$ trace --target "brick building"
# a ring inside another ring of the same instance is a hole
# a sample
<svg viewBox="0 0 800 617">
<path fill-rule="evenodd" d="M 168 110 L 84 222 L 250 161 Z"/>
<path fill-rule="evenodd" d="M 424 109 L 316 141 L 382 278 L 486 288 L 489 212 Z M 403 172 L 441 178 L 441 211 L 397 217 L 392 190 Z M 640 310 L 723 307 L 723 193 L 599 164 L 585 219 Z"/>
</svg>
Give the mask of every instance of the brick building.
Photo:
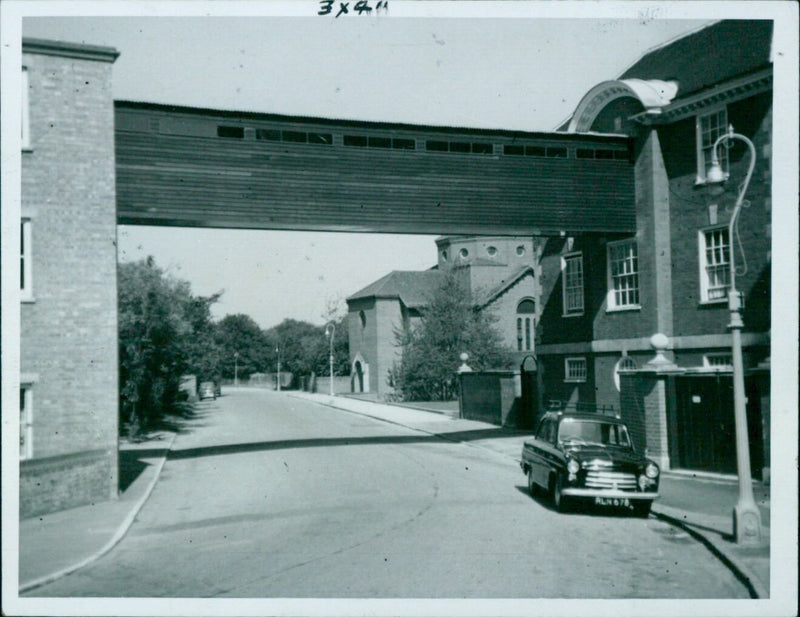
<svg viewBox="0 0 800 617">
<path fill-rule="evenodd" d="M 114 127 L 111 70 L 118 53 L 109 48 L 27 39 L 23 40 L 23 112 L 21 214 L 20 449 L 20 515 L 27 516 L 117 497 L 117 357 L 116 236 Z"/>
<path fill-rule="evenodd" d="M 737 266 L 747 266 L 736 282 L 745 297 L 743 345 L 747 373 L 752 467 L 768 475 L 771 186 L 772 92 L 772 21 L 721 21 L 648 52 L 617 79 L 600 83 L 584 96 L 565 130 L 572 132 L 624 133 L 630 136 L 634 153 L 636 232 L 632 234 L 582 235 L 578 233 L 547 239 L 542 252 L 542 312 L 537 350 L 544 399 L 591 406 L 612 405 L 636 425 L 640 443 L 665 466 L 736 472 L 731 384 L 731 341 L 727 295 L 731 251 L 735 249 Z M 722 165 L 731 180 L 720 195 L 706 184 L 711 143 L 731 125 L 755 144 L 757 161 L 736 237 L 729 238 L 729 217 L 750 160 L 749 150 L 737 141 L 732 149 L 722 148 Z M 657 332 L 667 337 L 661 366 L 654 366 L 650 337 Z"/>
<path fill-rule="evenodd" d="M 400 348 L 396 345 L 395 332 L 398 328 L 413 329 L 420 321 L 420 312 L 439 283 L 443 273 L 455 269 L 462 275 L 476 305 L 482 310 L 491 310 L 497 319 L 496 326 L 508 348 L 515 352 L 520 362 L 524 356 L 533 354 L 537 305 L 539 291 L 536 272 L 538 242 L 530 236 L 446 236 L 437 239 L 437 265 L 428 271 L 402 272 L 394 271 L 347 298 L 348 310 L 348 330 L 353 392 L 369 392 L 381 395 L 393 392 L 388 380 L 388 372 L 400 357 Z"/>
</svg>

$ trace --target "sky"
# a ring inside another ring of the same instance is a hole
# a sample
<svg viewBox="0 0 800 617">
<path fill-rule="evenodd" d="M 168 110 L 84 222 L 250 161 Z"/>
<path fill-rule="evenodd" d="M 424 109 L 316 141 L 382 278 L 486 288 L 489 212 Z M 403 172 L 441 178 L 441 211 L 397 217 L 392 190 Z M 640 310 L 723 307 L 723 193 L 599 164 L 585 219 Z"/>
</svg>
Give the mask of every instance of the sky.
<svg viewBox="0 0 800 617">
<path fill-rule="evenodd" d="M 320 2 L 305 2 L 291 7 L 305 16 L 224 16 L 24 17 L 22 35 L 115 47 L 121 54 L 113 68 L 114 99 L 302 116 L 532 131 L 553 131 L 574 109 L 584 93 L 601 81 L 617 77 L 647 50 L 704 25 L 710 20 L 654 19 L 654 12 L 626 12 L 627 19 L 540 18 L 535 10 L 510 18 L 496 18 L 488 11 L 470 19 L 456 9 L 430 17 L 396 17 L 404 6 L 393 1 L 390 13 L 377 16 L 316 16 Z M 212 313 L 217 318 L 236 313 L 247 313 L 266 329 L 290 317 L 321 325 L 330 306 L 345 310 L 344 299 L 390 271 L 426 269 L 436 264 L 435 236 L 322 233 L 119 226 L 118 233 L 119 260 L 130 261 L 152 255 L 159 266 L 190 283 L 196 295 L 224 292 Z"/>
</svg>

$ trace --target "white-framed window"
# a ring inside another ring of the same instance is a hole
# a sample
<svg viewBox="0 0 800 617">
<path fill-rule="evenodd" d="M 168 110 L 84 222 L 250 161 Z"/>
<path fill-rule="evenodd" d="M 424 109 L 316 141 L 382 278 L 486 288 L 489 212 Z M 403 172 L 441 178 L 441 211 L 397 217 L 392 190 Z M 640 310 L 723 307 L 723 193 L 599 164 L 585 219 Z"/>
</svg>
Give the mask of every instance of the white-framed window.
<svg viewBox="0 0 800 617">
<path fill-rule="evenodd" d="M 20 386 L 20 460 L 32 458 L 33 454 L 33 393 L 32 388 L 28 385 L 24 384 Z"/>
<path fill-rule="evenodd" d="M 726 299 L 729 285 L 730 267 L 730 242 L 728 227 L 700 230 L 699 235 L 700 291 L 701 302 L 718 302 Z"/>
<path fill-rule="evenodd" d="M 30 133 L 29 100 L 29 83 L 27 67 L 22 67 L 20 90 L 22 99 L 21 104 L 21 148 L 25 150 L 30 148 Z"/>
<path fill-rule="evenodd" d="M 697 159 L 697 183 L 704 183 L 709 169 L 711 165 L 713 144 L 719 137 L 727 131 L 727 107 L 721 107 L 707 113 L 698 115 L 696 119 Z M 720 165 L 724 173 L 729 173 L 727 147 L 721 145 L 717 152 Z"/>
<path fill-rule="evenodd" d="M 517 347 L 518 351 L 529 351 L 533 349 L 533 333 L 535 325 L 535 302 L 530 299 L 522 299 L 517 306 Z"/>
<path fill-rule="evenodd" d="M 620 373 L 622 372 L 636 370 L 639 368 L 635 360 L 628 356 L 624 356 L 615 364 L 613 378 L 616 389 L 619 393 L 621 389 L 620 382 Z"/>
<path fill-rule="evenodd" d="M 585 357 L 572 357 L 570 358 L 565 358 L 565 373 L 564 382 L 586 382 L 587 378 L 587 361 Z"/>
<path fill-rule="evenodd" d="M 716 352 L 712 353 L 704 354 L 703 359 L 703 367 L 724 370 L 732 370 L 733 366 L 732 353 L 722 352 Z"/>
<path fill-rule="evenodd" d="M 584 310 L 584 282 L 582 253 L 572 253 L 562 257 L 562 265 L 563 316 L 573 316 L 582 315 Z"/>
<path fill-rule="evenodd" d="M 32 223 L 30 219 L 22 219 L 20 229 L 21 233 L 20 240 L 20 296 L 22 301 L 28 301 L 33 299 L 32 262 Z"/>
<path fill-rule="evenodd" d="M 615 242 L 607 244 L 607 273 L 608 285 L 607 306 L 609 310 L 635 308 L 640 308 L 638 269 L 638 255 L 637 244 L 635 240 L 625 240 L 619 242 Z"/>
</svg>

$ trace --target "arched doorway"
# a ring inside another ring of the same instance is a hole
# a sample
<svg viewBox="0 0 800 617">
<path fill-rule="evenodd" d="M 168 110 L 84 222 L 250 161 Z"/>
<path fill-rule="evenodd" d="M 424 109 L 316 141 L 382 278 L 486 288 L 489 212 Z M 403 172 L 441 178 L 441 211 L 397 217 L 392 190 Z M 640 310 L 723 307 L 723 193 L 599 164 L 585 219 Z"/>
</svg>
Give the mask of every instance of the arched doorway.
<svg viewBox="0 0 800 617">
<path fill-rule="evenodd" d="M 363 356 L 359 353 L 353 361 L 351 373 L 351 392 L 356 393 L 365 393 L 369 392 L 369 364 L 364 360 Z"/>
</svg>

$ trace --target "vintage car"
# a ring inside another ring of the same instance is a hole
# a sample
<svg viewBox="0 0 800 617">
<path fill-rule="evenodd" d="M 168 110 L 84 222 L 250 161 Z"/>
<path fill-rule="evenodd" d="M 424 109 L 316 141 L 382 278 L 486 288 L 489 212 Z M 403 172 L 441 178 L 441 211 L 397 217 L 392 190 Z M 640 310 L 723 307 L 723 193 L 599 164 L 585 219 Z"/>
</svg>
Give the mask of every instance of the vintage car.
<svg viewBox="0 0 800 617">
<path fill-rule="evenodd" d="M 572 501 L 579 499 L 587 500 L 599 506 L 612 506 L 630 509 L 639 516 L 648 517 L 654 498 L 658 497 L 660 471 L 658 465 L 634 450 L 626 425 L 620 419 L 595 413 L 573 413 L 547 412 L 540 421 L 533 439 L 524 442 L 520 465 L 528 480 L 528 488 L 533 496 L 541 488 L 549 493 L 557 510 L 565 511 Z"/>
<path fill-rule="evenodd" d="M 198 391 L 198 397 L 201 401 L 206 398 L 210 398 L 215 401 L 217 395 L 215 386 L 214 382 L 210 381 L 205 381 L 200 384 Z"/>
</svg>

